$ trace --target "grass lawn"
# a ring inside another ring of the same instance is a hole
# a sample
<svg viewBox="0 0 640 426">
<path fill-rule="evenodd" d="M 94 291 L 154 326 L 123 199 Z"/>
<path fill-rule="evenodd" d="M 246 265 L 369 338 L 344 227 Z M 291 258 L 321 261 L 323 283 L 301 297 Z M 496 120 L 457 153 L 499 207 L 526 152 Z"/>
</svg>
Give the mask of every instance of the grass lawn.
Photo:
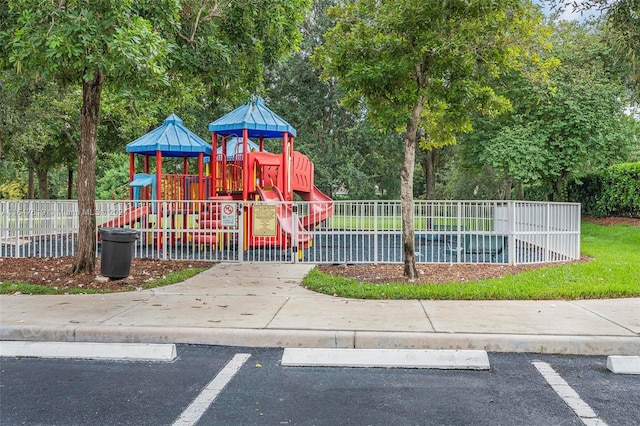
<svg viewBox="0 0 640 426">
<path fill-rule="evenodd" d="M 499 278 L 463 283 L 451 283 L 427 285 L 420 285 L 401 283 L 375 284 L 357 282 L 356 280 L 333 276 L 314 270 L 303 280 L 303 286 L 318 292 L 352 298 L 369 299 L 389 299 L 494 300 L 579 299 L 633 297 L 640 296 L 640 228 L 626 225 L 604 226 L 582 222 L 581 243 L 582 254 L 594 259 L 587 262 L 559 265 L 541 268 Z"/>
</svg>

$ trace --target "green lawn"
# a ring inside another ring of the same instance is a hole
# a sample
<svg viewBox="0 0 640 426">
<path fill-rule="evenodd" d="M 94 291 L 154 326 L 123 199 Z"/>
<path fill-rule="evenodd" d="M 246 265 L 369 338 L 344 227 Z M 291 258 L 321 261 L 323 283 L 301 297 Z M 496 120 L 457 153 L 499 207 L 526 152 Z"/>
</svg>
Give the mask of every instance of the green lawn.
<svg viewBox="0 0 640 426">
<path fill-rule="evenodd" d="M 395 217 L 380 216 L 375 218 L 371 216 L 356 216 L 334 215 L 328 219 L 326 227 L 329 229 L 340 229 L 345 230 L 356 229 L 360 230 L 383 231 L 389 230 L 402 231 L 402 221 L 401 217 L 393 216 Z M 417 231 L 432 230 L 434 227 L 439 228 L 448 227 L 449 230 L 457 230 L 458 220 L 453 218 L 445 219 L 435 219 L 429 224 L 426 217 L 415 216 L 414 221 L 414 229 Z M 467 219 L 461 222 L 464 229 L 471 230 L 491 230 L 493 226 L 493 219 Z"/>
<path fill-rule="evenodd" d="M 504 277 L 465 283 L 455 283 L 418 285 L 401 283 L 378 284 L 360 283 L 355 280 L 331 276 L 314 270 L 303 280 L 303 285 L 314 291 L 345 297 L 367 299 L 424 299 L 495 300 L 576 299 L 611 298 L 640 296 L 640 228 L 625 225 L 603 226 L 582 222 L 581 242 L 582 254 L 594 259 L 587 262 L 560 265 L 542 268 Z"/>
</svg>

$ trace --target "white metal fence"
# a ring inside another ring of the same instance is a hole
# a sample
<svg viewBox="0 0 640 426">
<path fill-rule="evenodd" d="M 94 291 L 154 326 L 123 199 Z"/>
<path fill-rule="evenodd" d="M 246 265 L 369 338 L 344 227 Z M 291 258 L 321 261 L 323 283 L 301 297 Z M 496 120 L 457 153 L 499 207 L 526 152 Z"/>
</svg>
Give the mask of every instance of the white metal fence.
<svg viewBox="0 0 640 426">
<path fill-rule="evenodd" d="M 134 257 L 166 259 L 192 259 L 218 261 L 341 263 L 403 263 L 401 205 L 399 201 L 335 201 L 327 218 L 326 202 L 322 207 L 311 202 L 278 203 L 272 202 L 165 201 L 161 202 L 98 201 L 96 205 L 98 254 L 105 243 L 100 237 L 114 227 L 132 228 L 137 231 L 137 239 L 134 243 Z M 417 263 L 478 263 L 519 264 L 557 262 L 579 259 L 580 253 L 580 204 L 514 201 L 416 201 L 414 205 L 415 251 Z M 57 257 L 74 255 L 77 247 L 78 217 L 77 203 L 73 201 L 1 201 L 0 206 L 0 257 Z"/>
</svg>

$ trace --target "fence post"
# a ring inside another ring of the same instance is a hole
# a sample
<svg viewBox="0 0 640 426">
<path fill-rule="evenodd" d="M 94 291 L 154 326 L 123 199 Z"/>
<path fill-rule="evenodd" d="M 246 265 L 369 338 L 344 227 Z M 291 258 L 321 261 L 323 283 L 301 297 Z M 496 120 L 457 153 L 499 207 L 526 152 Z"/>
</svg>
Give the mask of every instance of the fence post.
<svg viewBox="0 0 640 426">
<path fill-rule="evenodd" d="M 169 212 L 170 215 L 172 213 L 168 211 L 168 206 L 167 202 L 163 202 L 161 211 L 163 216 L 161 222 L 159 221 L 161 225 L 161 235 L 162 241 L 161 245 L 162 251 L 162 258 L 167 261 L 167 245 L 169 244 L 167 240 L 167 220 L 171 220 L 169 219 L 165 220 L 164 216 L 165 212 Z"/>
<path fill-rule="evenodd" d="M 507 201 L 508 211 L 508 239 L 507 243 L 508 247 L 508 256 L 510 265 L 516 265 L 516 251 L 515 242 L 516 220 L 516 214 L 515 201 Z"/>
<path fill-rule="evenodd" d="M 572 215 L 572 223 L 577 224 L 574 228 L 574 233 L 577 229 L 577 243 L 575 243 L 574 247 L 576 251 L 573 252 L 574 259 L 580 259 L 581 243 L 580 239 L 581 231 L 581 205 L 579 204 L 574 206 L 573 210 L 575 215 Z"/>
<path fill-rule="evenodd" d="M 291 208 L 292 213 L 291 216 L 291 226 L 290 224 L 292 230 L 291 235 L 291 263 L 298 263 L 298 251 L 301 250 L 298 235 L 298 206 L 292 203 Z"/>
<path fill-rule="evenodd" d="M 237 258 L 240 263 L 244 263 L 244 242 L 245 220 L 244 222 L 245 201 L 239 201 L 236 205 L 237 212 L 238 216 L 237 221 L 237 227 L 238 231 L 237 236 L 237 242 L 236 246 L 237 250 Z"/>
<path fill-rule="evenodd" d="M 550 218 L 551 212 L 551 204 L 547 202 L 546 206 L 545 225 L 545 233 L 544 237 L 545 241 L 544 254 L 544 262 L 548 262 L 550 257 L 550 234 L 551 230 L 550 228 L 551 222 Z"/>
<path fill-rule="evenodd" d="M 378 225 L 377 227 L 378 221 L 378 214 L 377 216 L 378 210 L 378 201 L 374 201 L 374 214 L 373 218 L 374 222 L 374 256 L 373 258 L 374 264 L 378 264 Z"/>
</svg>

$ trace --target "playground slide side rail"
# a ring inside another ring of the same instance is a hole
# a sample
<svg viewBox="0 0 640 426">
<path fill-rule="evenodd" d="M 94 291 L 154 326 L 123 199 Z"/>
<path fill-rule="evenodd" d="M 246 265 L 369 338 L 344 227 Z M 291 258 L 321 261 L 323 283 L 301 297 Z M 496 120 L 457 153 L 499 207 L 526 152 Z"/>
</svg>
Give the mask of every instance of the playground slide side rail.
<svg viewBox="0 0 640 426">
<path fill-rule="evenodd" d="M 95 214 L 97 225 L 120 226 L 137 229 L 140 233 L 134 249 L 134 256 L 146 258 L 223 261 L 337 263 L 403 263 L 401 201 L 372 200 L 368 201 L 334 201 L 329 211 L 316 204 L 321 201 L 298 201 L 281 206 L 292 212 L 286 219 L 292 221 L 289 233 L 305 233 L 305 246 L 293 244 L 275 245 L 274 241 L 302 241 L 296 234 L 288 238 L 258 237 L 248 235 L 248 220 L 262 232 L 280 228 L 270 223 L 270 217 L 250 217 L 259 209 L 252 209 L 251 205 L 265 202 L 220 200 L 192 201 L 176 200 L 172 201 L 148 201 L 147 213 L 141 216 L 138 201 L 97 201 Z M 455 201 L 416 201 L 414 205 L 415 254 L 417 263 L 479 263 L 518 264 L 560 262 L 578 259 L 580 255 L 580 205 L 575 203 L 560 203 L 517 201 Z M 79 213 L 76 200 L 0 200 L 0 257 L 52 257 L 73 256 L 76 252 Z M 458 241 L 483 240 L 492 241 L 495 235 L 504 236 L 504 245 L 500 253 L 470 250 L 452 253 L 451 247 L 458 247 Z M 300 229 L 297 223 L 315 223 L 312 229 Z M 278 211 L 280 201 L 271 200 L 268 204 Z M 320 211 L 323 217 L 312 217 Z M 274 214 L 272 220 L 283 220 Z M 100 254 L 101 245 L 99 241 L 97 248 Z"/>
</svg>

